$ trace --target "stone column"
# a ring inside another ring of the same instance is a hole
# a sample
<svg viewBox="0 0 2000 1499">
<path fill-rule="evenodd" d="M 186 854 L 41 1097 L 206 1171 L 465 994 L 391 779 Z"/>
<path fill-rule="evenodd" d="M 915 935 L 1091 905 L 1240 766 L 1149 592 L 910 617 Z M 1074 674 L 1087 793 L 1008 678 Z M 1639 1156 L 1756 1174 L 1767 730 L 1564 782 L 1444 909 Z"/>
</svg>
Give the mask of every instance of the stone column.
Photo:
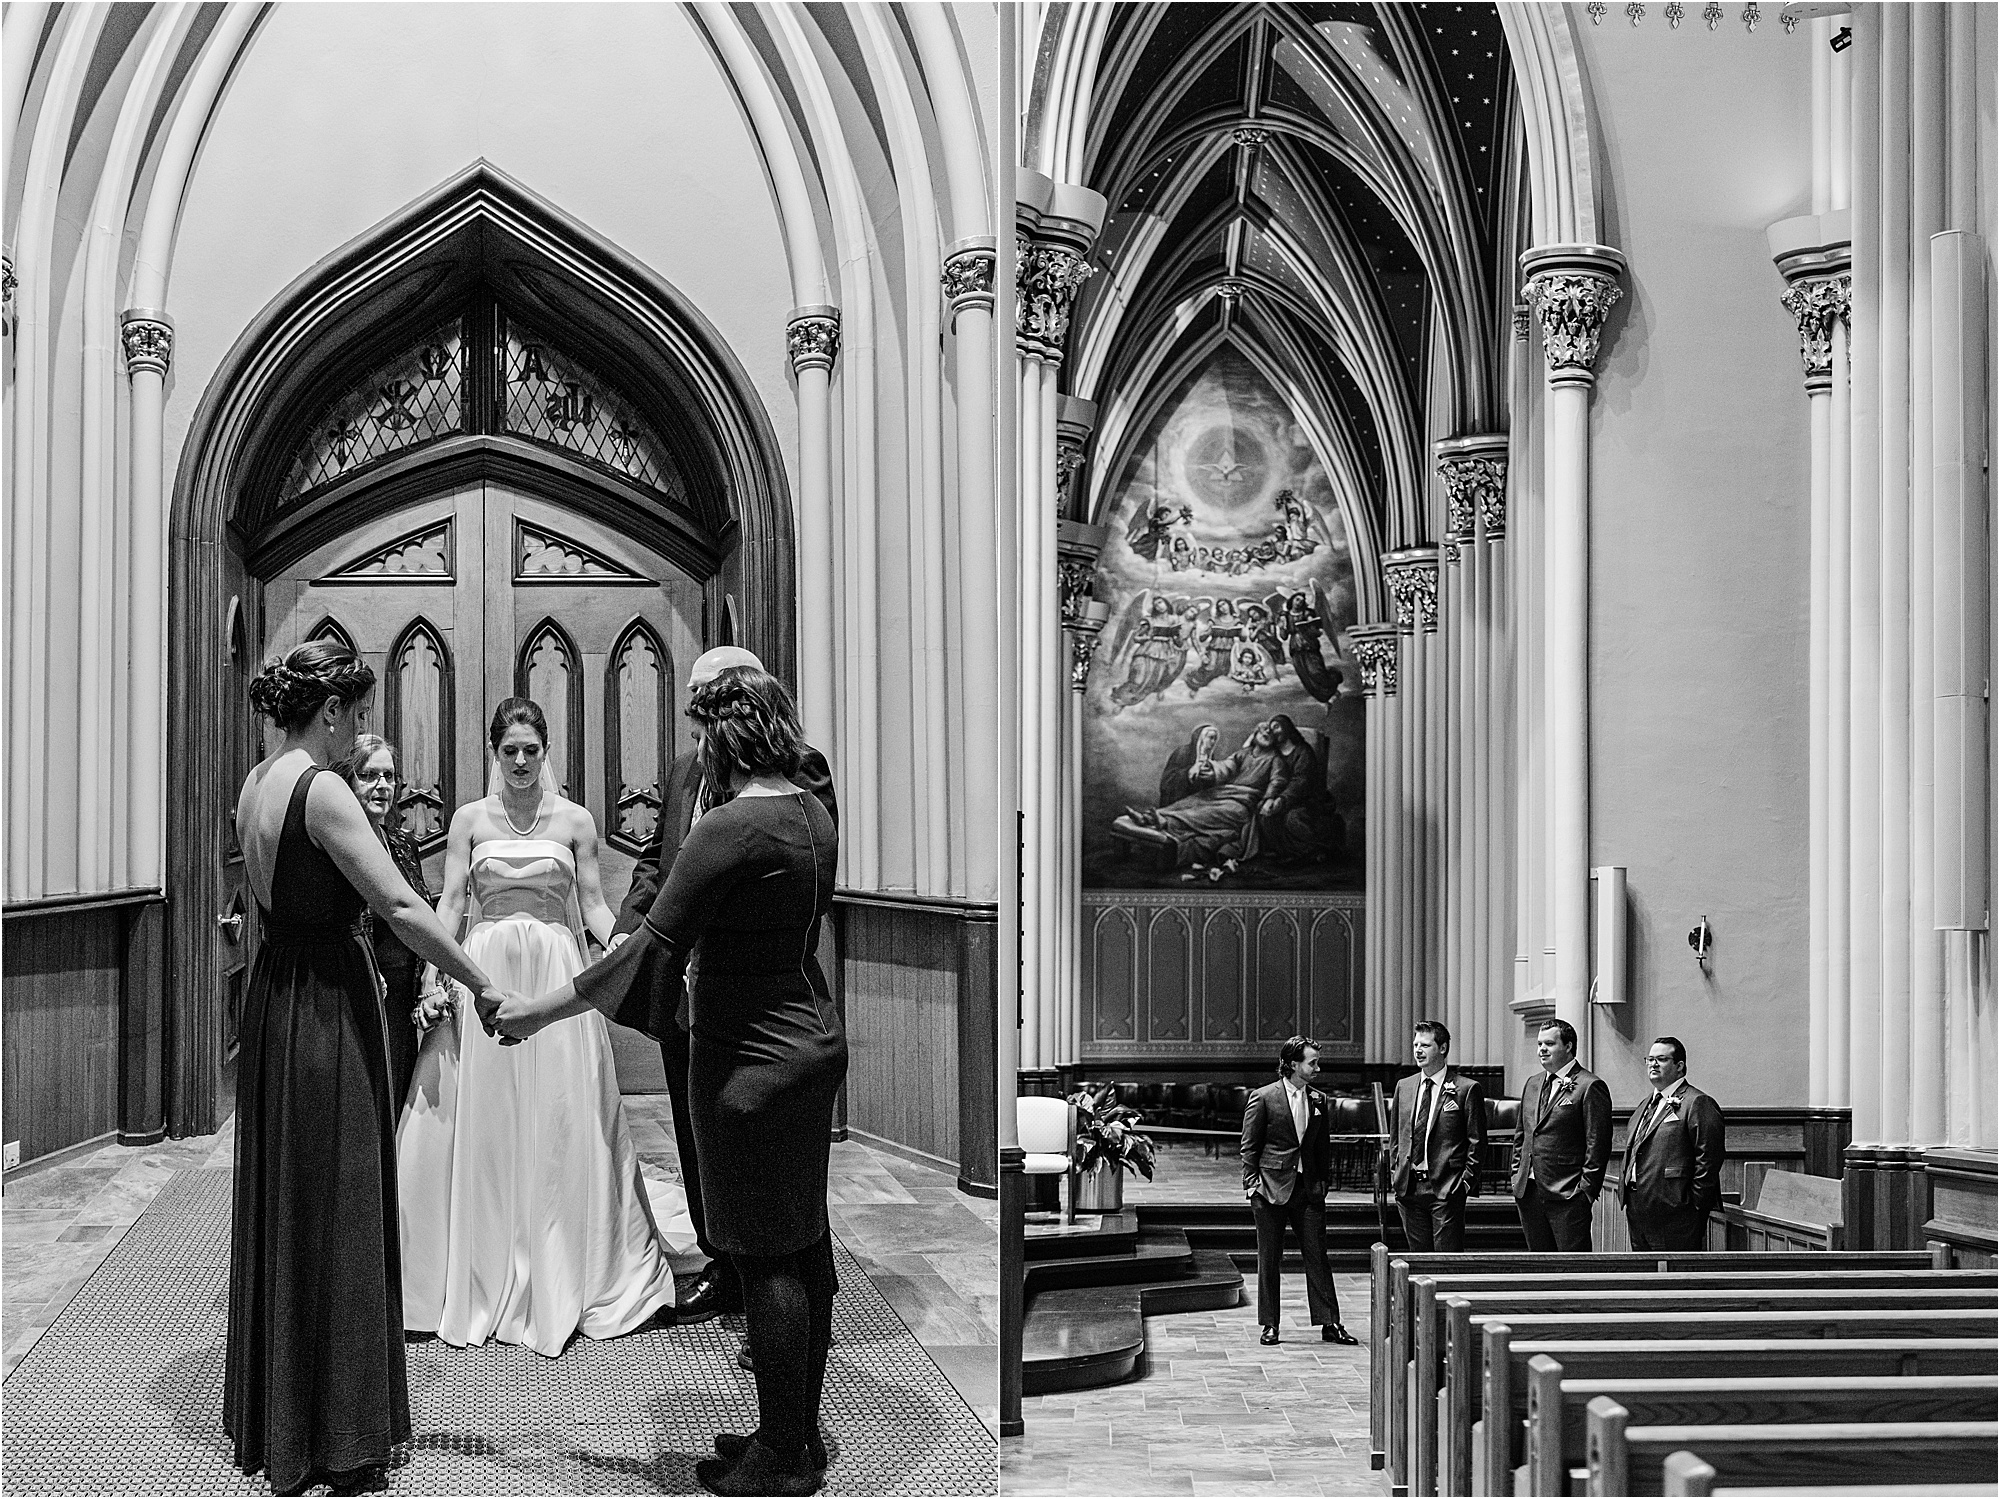
<svg viewBox="0 0 2000 1499">
<path fill-rule="evenodd" d="M 1364 942 L 1365 1059 L 1374 1063 L 1399 1060 L 1407 1041 L 1407 1018 L 1392 974 L 1398 970 L 1391 953 L 1392 935 L 1400 918 L 1399 884 L 1402 849 L 1394 825 L 1400 798 L 1400 745 L 1397 730 L 1399 631 L 1393 621 L 1353 625 L 1348 632 L 1349 651 L 1361 671 L 1365 696 L 1366 792 L 1364 842 L 1365 887 Z"/>
<path fill-rule="evenodd" d="M 1437 658 L 1439 548 L 1421 545 L 1385 553 L 1382 560 L 1385 587 L 1394 603 L 1397 628 L 1407 642 L 1401 665 L 1401 797 L 1395 813 L 1404 853 L 1398 892 L 1401 905 L 1395 947 L 1400 967 L 1391 978 L 1401 996 L 1408 1024 L 1431 1015 L 1439 1001 L 1440 907 L 1441 888 L 1439 814 L 1443 800 L 1441 753 L 1443 677 Z"/>
<path fill-rule="evenodd" d="M 1540 318 L 1547 371 L 1544 493 L 1546 562 L 1543 614 L 1547 638 L 1547 759 L 1551 820 L 1550 872 L 1556 1015 L 1585 1032 L 1590 978 L 1589 923 L 1589 811 L 1588 620 L 1589 404 L 1602 327 L 1621 291 L 1617 283 L 1625 262 L 1617 250 L 1598 245 L 1554 245 L 1534 248 L 1522 255 L 1528 301 Z"/>
<path fill-rule="evenodd" d="M 1459 949 L 1453 1054 L 1463 1064 L 1506 1060 L 1487 1053 L 1488 1039 L 1495 1029 L 1492 1007 L 1505 1001 L 1506 934 L 1493 925 L 1493 890 L 1508 885 L 1510 872 L 1501 861 L 1506 842 L 1496 838 L 1490 810 L 1501 786 L 1495 772 L 1508 753 L 1493 701 L 1494 680 L 1506 663 L 1497 653 L 1494 582 L 1500 563 L 1493 545 L 1504 536 L 1508 435 L 1501 433 L 1468 435 L 1438 441 L 1434 451 L 1446 502 L 1446 556 L 1456 602 L 1458 632 L 1455 708 L 1461 752 L 1453 792 L 1455 910 L 1447 920 Z"/>
<path fill-rule="evenodd" d="M 1831 916 L 1830 893 L 1837 886 L 1829 863 L 1829 641 L 1832 602 L 1829 568 L 1834 503 L 1831 485 L 1835 329 L 1847 316 L 1851 290 L 1848 243 L 1819 244 L 1821 219 L 1811 216 L 1790 233 L 1784 224 L 1771 230 L 1779 270 L 1789 281 L 1781 303 L 1798 325 L 1811 432 L 1810 514 L 1809 777 L 1808 1103 L 1815 1107 L 1826 1106 L 1833 1051 L 1828 953 L 1832 937 L 1840 928 Z M 1802 234 L 1808 243 L 1792 245 Z"/>
<path fill-rule="evenodd" d="M 1109 607 L 1091 596 L 1097 561 L 1110 530 L 1066 518 L 1058 523 L 1058 568 L 1061 617 L 1067 648 L 1069 693 L 1063 694 L 1062 727 L 1059 918 L 1060 950 L 1060 1008 L 1063 1018 L 1062 1066 L 1077 1066 L 1088 1025 L 1082 980 L 1087 944 L 1081 889 L 1081 776 L 1083 711 L 1089 671 L 1098 637 L 1108 619 Z M 1077 465 L 1071 464 L 1066 476 L 1074 476 Z"/>
<path fill-rule="evenodd" d="M 995 577 L 992 562 L 996 550 L 995 513 L 993 332 L 996 248 L 990 237 L 958 241 L 947 249 L 941 276 L 952 340 L 953 383 L 956 400 L 956 588 L 948 626 L 957 642 L 956 660 L 967 668 L 948 674 L 948 704 L 955 743 L 953 761 L 963 769 L 961 783 L 952 788 L 954 833 L 951 843 L 951 888 L 954 893 L 985 901 L 997 854 L 993 821 L 973 813 L 978 792 L 998 785 L 998 745 L 986 727 L 998 722 L 998 688 L 991 673 L 970 666 L 997 659 Z"/>
<path fill-rule="evenodd" d="M 174 323 L 162 310 L 134 309 L 121 314 L 121 337 L 130 384 L 131 522 L 129 527 L 131 650 L 127 764 L 134 769 L 128 830 L 130 876 L 135 884 L 151 885 L 163 883 L 165 830 L 164 775 L 137 775 L 137 766 L 164 767 L 166 761 L 165 698 L 167 671 L 166 643 L 167 503 L 164 480 L 163 419 L 166 380 L 172 364 Z"/>
<path fill-rule="evenodd" d="M 1021 1069 L 1046 1075 L 1075 1065 L 1068 1046 L 1074 1023 L 1064 1011 L 1062 787 L 1065 783 L 1063 743 L 1069 664 L 1062 640 L 1058 564 L 1058 376 L 1075 296 L 1092 271 L 1084 253 L 1103 217 L 1101 196 L 1021 172 L 1022 201 L 1017 204 L 1016 344 L 1020 385 L 1020 774 L 1023 904 L 1021 947 L 1025 1013 Z"/>
<path fill-rule="evenodd" d="M 840 342 L 839 308 L 817 303 L 795 309 L 787 324 L 787 355 L 795 375 L 799 426 L 800 482 L 798 513 L 799 675 L 801 723 L 809 742 L 839 751 L 836 732 L 839 701 L 834 603 L 837 547 L 834 531 L 830 392 L 832 373 Z"/>
</svg>

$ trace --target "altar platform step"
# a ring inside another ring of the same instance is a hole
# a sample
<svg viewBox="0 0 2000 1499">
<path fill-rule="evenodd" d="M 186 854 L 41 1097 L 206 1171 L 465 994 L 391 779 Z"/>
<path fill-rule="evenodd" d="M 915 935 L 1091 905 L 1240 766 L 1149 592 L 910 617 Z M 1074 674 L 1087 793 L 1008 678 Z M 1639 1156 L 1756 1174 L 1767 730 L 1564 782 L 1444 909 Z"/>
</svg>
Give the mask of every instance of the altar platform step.
<svg viewBox="0 0 2000 1499">
<path fill-rule="evenodd" d="M 1135 1210 L 1141 1231 L 1170 1230 L 1181 1232 L 1195 1251 L 1217 1251 L 1228 1255 L 1241 1269 L 1254 1274 L 1256 1259 L 1256 1231 L 1247 1200 L 1229 1202 L 1140 1204 Z M 1325 1235 L 1331 1268 L 1337 1273 L 1368 1273 L 1373 1243 L 1383 1239 L 1396 1252 L 1405 1246 L 1399 1220 L 1391 1208 L 1386 1231 L 1371 1200 L 1328 1200 Z M 1475 1197 L 1467 1203 L 1465 1250 L 1472 1253 L 1527 1249 L 1512 1198 Z M 1288 1249 L 1283 1268 L 1287 1271 L 1302 1271 L 1302 1261 L 1295 1249 Z"/>
<path fill-rule="evenodd" d="M 1027 1301 L 1023 1326 L 1023 1392 L 1037 1394 L 1108 1385 L 1131 1377 L 1145 1348 L 1145 1318 L 1150 1315 L 1228 1308 L 1239 1304 L 1244 1277 L 1226 1252 L 1194 1250 L 1179 1230 L 1134 1229 L 1128 1252 L 1030 1258 L 1025 1271 Z"/>
</svg>

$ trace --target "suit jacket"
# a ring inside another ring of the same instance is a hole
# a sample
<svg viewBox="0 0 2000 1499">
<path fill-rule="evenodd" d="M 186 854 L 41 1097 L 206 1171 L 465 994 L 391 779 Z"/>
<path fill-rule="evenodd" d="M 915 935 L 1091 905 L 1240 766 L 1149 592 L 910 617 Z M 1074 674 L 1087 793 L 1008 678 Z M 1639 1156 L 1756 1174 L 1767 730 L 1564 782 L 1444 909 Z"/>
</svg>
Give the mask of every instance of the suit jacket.
<svg viewBox="0 0 2000 1499">
<path fill-rule="evenodd" d="M 1392 1153 L 1392 1183 L 1395 1196 L 1409 1196 L 1419 1188 L 1414 1175 L 1417 1166 L 1428 1168 L 1428 1189 L 1439 1197 L 1468 1195 L 1476 1183 L 1480 1159 L 1485 1147 L 1484 1097 L 1477 1081 L 1448 1066 L 1439 1073 L 1437 1092 L 1433 1099 L 1424 1159 L 1417 1159 L 1412 1150 L 1411 1130 L 1420 1098 L 1422 1073 L 1414 1073 L 1396 1081 L 1391 1102 L 1390 1136 Z"/>
<path fill-rule="evenodd" d="M 1325 1096 L 1309 1087 L 1306 1091 L 1308 1114 L 1306 1135 L 1303 1141 L 1298 1136 L 1284 1082 L 1280 1080 L 1251 1092 L 1246 1105 L 1240 1145 L 1245 1190 L 1259 1189 L 1269 1202 L 1281 1205 L 1289 1201 L 1296 1186 L 1302 1182 L 1314 1199 L 1324 1200 L 1332 1173 L 1329 1105 Z"/>
<path fill-rule="evenodd" d="M 1532 1180 L 1554 1195 L 1571 1198 L 1582 1192 L 1594 1201 L 1601 1192 L 1611 1149 L 1612 1107 L 1608 1088 L 1602 1079 L 1578 1065 L 1570 1075 L 1566 1088 L 1550 1108 L 1547 1119 L 1540 1118 L 1544 1096 L 1556 1080 L 1539 1069 L 1523 1087 L 1520 1128 L 1513 1166 L 1513 1196 L 1526 1197 Z"/>
<path fill-rule="evenodd" d="M 654 835 L 633 868 L 631 884 L 614 927 L 614 934 L 636 932 L 651 907 L 692 824 L 703 779 L 697 751 L 691 749 L 676 757 L 669 773 L 666 792 Z M 795 783 L 819 798 L 838 830 L 839 820 L 836 799 L 828 762 L 819 751 L 807 745 Z"/>
<path fill-rule="evenodd" d="M 1695 1213 L 1704 1218 L 1721 1204 L 1720 1174 L 1725 1150 L 1725 1119 L 1715 1100 L 1684 1082 L 1666 1110 L 1652 1110 L 1627 1139 L 1623 1167 L 1623 1198 L 1627 1209 L 1654 1214 Z"/>
<path fill-rule="evenodd" d="M 614 927 L 614 934 L 635 932 L 644 922 L 668 876 L 693 822 L 703 778 L 696 749 L 678 755 L 669 773 L 666 792 L 654 835 L 634 867 L 631 884 Z M 611 1020 L 666 1040 L 672 1027 L 687 1028 L 682 1002 L 685 985 L 685 962 L 657 964 L 650 994 L 632 993 Z M 828 762 L 818 750 L 806 745 L 799 773 L 791 779 L 820 800 L 838 831 L 837 805 Z M 806 964 L 808 980 L 819 994 L 832 995 L 818 959 L 818 930 L 813 931 Z"/>
</svg>

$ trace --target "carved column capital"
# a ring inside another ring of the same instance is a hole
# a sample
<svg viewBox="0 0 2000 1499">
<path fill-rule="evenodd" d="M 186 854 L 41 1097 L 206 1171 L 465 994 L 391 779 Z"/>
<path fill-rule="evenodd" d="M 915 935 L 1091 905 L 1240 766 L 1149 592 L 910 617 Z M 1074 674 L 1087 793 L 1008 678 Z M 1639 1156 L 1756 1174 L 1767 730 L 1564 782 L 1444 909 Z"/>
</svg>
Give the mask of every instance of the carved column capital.
<svg viewBox="0 0 2000 1499">
<path fill-rule="evenodd" d="M 1080 619 L 1068 632 L 1071 649 L 1071 689 L 1080 694 L 1087 690 L 1088 676 L 1097 648 L 1099 635 L 1106 621 L 1100 617 Z"/>
<path fill-rule="evenodd" d="M 1517 342 L 1528 342 L 1531 331 L 1531 309 L 1524 300 L 1514 304 L 1512 310 L 1512 322 L 1513 336 Z"/>
<path fill-rule="evenodd" d="M 17 286 L 17 279 L 12 266 L 11 256 L 0 256 L 0 307 L 11 307 Z"/>
<path fill-rule="evenodd" d="M 1780 302 L 1794 317 L 1798 327 L 1805 388 L 1809 394 L 1831 389 L 1833 324 L 1837 320 L 1846 325 L 1850 316 L 1852 277 L 1845 273 L 1831 276 L 1802 278 L 1792 283 Z"/>
<path fill-rule="evenodd" d="M 1037 241 L 1017 233 L 1017 348 L 1022 356 L 1053 365 L 1061 364 L 1068 333 L 1074 300 L 1083 283 L 1095 272 L 1082 251 L 1072 245 Z"/>
<path fill-rule="evenodd" d="M 993 306 L 997 259 L 994 241 L 989 238 L 976 238 L 957 242 L 948 250 L 942 268 L 941 281 L 949 313 L 954 318 L 963 310 L 973 307 L 989 309 Z"/>
<path fill-rule="evenodd" d="M 1397 629 L 1404 634 L 1413 634 L 1419 627 L 1425 633 L 1435 633 L 1438 621 L 1438 577 L 1439 553 L 1437 547 L 1413 547 L 1385 554 L 1382 560 L 1383 577 L 1395 606 Z"/>
<path fill-rule="evenodd" d="M 1109 527 L 1092 526 L 1060 518 L 1057 524 L 1057 564 L 1061 622 L 1065 628 L 1079 628 L 1084 620 L 1094 619 L 1098 628 L 1108 615 L 1108 607 L 1091 597 L 1097 563 L 1110 534 Z"/>
<path fill-rule="evenodd" d="M 157 373 L 164 379 L 171 367 L 174 332 L 171 321 L 164 312 L 134 309 L 121 314 L 121 339 L 129 374 L 145 371 Z"/>
<path fill-rule="evenodd" d="M 1095 402 L 1062 394 L 1058 398 L 1056 449 L 1057 516 L 1084 519 L 1080 481 L 1085 459 L 1085 450 L 1096 420 L 1097 408 Z"/>
<path fill-rule="evenodd" d="M 1394 697 L 1398 692 L 1399 629 L 1394 623 L 1355 624 L 1348 632 L 1349 649 L 1362 674 L 1364 693 L 1374 697 Z"/>
<path fill-rule="evenodd" d="M 788 356 L 795 375 L 813 367 L 831 371 L 838 353 L 840 338 L 840 315 L 837 307 L 820 305 L 797 308 L 787 323 Z"/>
<path fill-rule="evenodd" d="M 1272 132 L 1266 127 L 1251 125 L 1236 126 L 1231 132 L 1231 139 L 1235 145 L 1255 150 L 1265 146 Z"/>
<path fill-rule="evenodd" d="M 1507 457 L 1508 439 L 1504 433 L 1474 435 L 1442 440 L 1435 445 L 1436 460 L 1447 503 L 1446 541 L 1453 546 L 1449 556 L 1456 561 L 1456 546 L 1473 541 L 1476 525 L 1483 525 L 1487 539 L 1498 539 L 1505 534 Z"/>
<path fill-rule="evenodd" d="M 1606 246 L 1557 245 L 1534 248 L 1522 255 L 1525 299 L 1539 317 L 1543 336 L 1543 350 L 1552 384 L 1592 384 L 1602 329 L 1612 307 L 1623 294 L 1617 283 L 1625 265 L 1621 253 Z"/>
</svg>

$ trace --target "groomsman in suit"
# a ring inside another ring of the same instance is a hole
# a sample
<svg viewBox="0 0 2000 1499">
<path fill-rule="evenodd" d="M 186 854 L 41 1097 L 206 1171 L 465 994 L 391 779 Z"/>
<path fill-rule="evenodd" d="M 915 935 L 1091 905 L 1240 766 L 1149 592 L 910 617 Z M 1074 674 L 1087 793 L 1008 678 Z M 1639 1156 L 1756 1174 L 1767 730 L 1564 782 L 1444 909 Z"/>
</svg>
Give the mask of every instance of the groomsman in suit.
<svg viewBox="0 0 2000 1499">
<path fill-rule="evenodd" d="M 1410 1251 L 1417 1252 L 1462 1252 L 1466 1199 L 1475 1188 L 1485 1141 L 1484 1099 L 1479 1083 L 1446 1064 L 1451 1035 L 1442 1023 L 1426 1020 L 1414 1026 L 1413 1055 L 1420 1071 L 1396 1082 L 1391 1105 L 1392 1185 Z"/>
<path fill-rule="evenodd" d="M 1686 1050 L 1680 1040 L 1669 1035 L 1652 1041 L 1645 1063 L 1653 1091 L 1632 1115 L 1624 1157 L 1621 1189 L 1633 1250 L 1694 1251 L 1705 1249 L 1708 1216 L 1721 1202 L 1720 1174 L 1725 1151 L 1725 1119 L 1716 1101 L 1687 1082 Z"/>
<path fill-rule="evenodd" d="M 731 1263 L 707 1239 L 695 1140 L 688 1104 L 689 1044 L 682 1002 L 683 977 L 661 970 L 659 988 L 642 1014 L 636 1005 L 612 1018 L 653 1035 L 660 1043 L 688 1209 L 700 1250 L 710 1258 L 707 1268 L 679 1297 L 674 1320 L 689 1324 L 743 1309 L 742 1291 Z M 701 770 L 698 744 L 677 756 L 667 776 L 665 794 L 653 837 L 638 861 L 610 943 L 614 948 L 640 926 L 669 875 L 684 838 L 703 814 L 730 797 L 729 789 L 708 786 Z M 725 645 L 707 651 L 695 660 L 686 683 L 689 693 L 730 668 L 763 668 L 760 659 L 747 649 Z M 807 745 L 801 770 L 792 780 L 818 797 L 838 828 L 836 800 L 828 763 L 820 751 Z M 808 963 L 818 972 L 817 952 L 808 954 Z"/>
<path fill-rule="evenodd" d="M 1249 1094 L 1239 1146 L 1245 1193 L 1252 1207 L 1257 1237 L 1260 1344 L 1278 1344 L 1280 1276 L 1286 1226 L 1290 1226 L 1299 1244 L 1305 1268 L 1310 1322 L 1321 1326 L 1323 1340 L 1352 1346 L 1357 1342 L 1340 1322 L 1337 1296 L 1325 1248 L 1325 1200 L 1332 1172 L 1328 1100 L 1310 1086 L 1318 1071 L 1318 1047 L 1306 1037 L 1293 1036 L 1280 1047 L 1279 1080 Z"/>
<path fill-rule="evenodd" d="M 1592 1209 L 1604 1183 L 1612 1136 L 1612 1106 L 1607 1084 L 1577 1064 L 1575 1029 L 1565 1021 L 1550 1019 L 1538 1031 L 1537 1052 L 1542 1070 L 1524 1085 L 1519 1134 L 1513 1166 L 1513 1192 L 1530 1251 L 1588 1252 L 1591 1247 Z"/>
</svg>

